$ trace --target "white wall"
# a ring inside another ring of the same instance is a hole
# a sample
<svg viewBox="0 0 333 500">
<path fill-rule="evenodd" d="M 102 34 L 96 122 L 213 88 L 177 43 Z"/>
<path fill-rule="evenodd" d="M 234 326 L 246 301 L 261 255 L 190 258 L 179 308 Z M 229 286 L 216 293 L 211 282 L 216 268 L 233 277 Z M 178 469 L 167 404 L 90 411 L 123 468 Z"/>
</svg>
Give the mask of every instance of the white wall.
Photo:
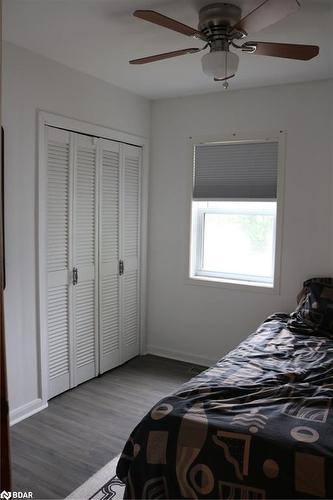
<svg viewBox="0 0 333 500">
<path fill-rule="evenodd" d="M 333 275 L 332 238 L 333 225 L 332 208 L 332 111 L 333 81 L 226 92 L 215 94 L 157 101 L 153 106 L 152 133 L 152 160 L 150 182 L 149 296 L 148 301 L 148 351 L 205 363 L 215 360 L 235 346 L 268 315 L 276 311 L 289 311 L 294 308 L 296 295 L 305 279 L 317 275 Z M 188 209 L 187 192 L 191 189 L 188 173 L 190 159 L 187 142 L 189 136 L 229 136 L 234 132 L 250 134 L 282 129 L 287 131 L 287 148 L 285 202 L 282 254 L 281 293 L 277 295 L 185 284 L 185 271 L 187 266 L 188 232 Z"/>
<path fill-rule="evenodd" d="M 148 351 L 205 363 L 215 360 L 236 345 L 270 313 L 279 310 L 290 311 L 303 280 L 313 275 L 332 274 L 333 267 L 332 138 L 332 110 L 333 82 L 326 82 L 265 88 L 157 101 L 153 104 L 151 177 L 150 182 L 150 214 L 148 320 Z M 6 248 L 7 287 L 5 295 L 6 329 L 10 406 L 13 419 L 35 409 L 39 405 L 36 282 L 36 141 L 37 110 L 41 109 L 142 136 L 150 136 L 151 105 L 147 100 L 10 44 L 6 44 L 4 54 L 3 89 L 3 122 L 5 130 Z M 187 195 L 189 187 L 188 136 L 225 136 L 235 131 L 247 134 L 285 129 L 288 133 L 281 287 L 281 295 L 275 295 L 186 284 L 188 216 Z"/>
<path fill-rule="evenodd" d="M 36 191 L 37 110 L 41 109 L 85 121 L 134 134 L 149 137 L 150 131 L 151 107 L 149 101 L 94 78 L 10 44 L 5 44 L 3 65 L 3 122 L 5 134 L 5 211 L 7 288 L 5 294 L 6 335 L 10 407 L 12 419 L 16 419 L 38 407 L 39 402 L 36 284 Z"/>
</svg>

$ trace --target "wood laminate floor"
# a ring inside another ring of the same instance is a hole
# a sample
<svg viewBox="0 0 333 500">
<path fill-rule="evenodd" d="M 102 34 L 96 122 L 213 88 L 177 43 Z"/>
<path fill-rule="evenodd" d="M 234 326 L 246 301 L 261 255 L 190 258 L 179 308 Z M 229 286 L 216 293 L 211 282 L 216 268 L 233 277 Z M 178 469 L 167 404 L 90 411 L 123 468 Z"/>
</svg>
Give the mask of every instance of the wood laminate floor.
<svg viewBox="0 0 333 500">
<path fill-rule="evenodd" d="M 11 430 L 13 491 L 32 491 L 35 499 L 63 499 L 113 458 L 120 453 L 130 433 L 139 421 L 156 402 L 195 375 L 190 364 L 147 355 L 133 359 L 126 364 L 61 395 L 49 401 L 48 408 L 13 426 Z M 194 367 L 195 372 L 201 371 L 199 367 Z"/>
</svg>

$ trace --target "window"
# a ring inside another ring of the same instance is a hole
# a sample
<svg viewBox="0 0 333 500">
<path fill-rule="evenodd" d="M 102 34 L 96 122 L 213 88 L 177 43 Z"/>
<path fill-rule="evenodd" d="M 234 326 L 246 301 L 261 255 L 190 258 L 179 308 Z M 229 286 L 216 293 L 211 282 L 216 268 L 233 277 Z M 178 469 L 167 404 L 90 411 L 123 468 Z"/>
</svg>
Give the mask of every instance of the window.
<svg viewBox="0 0 333 500">
<path fill-rule="evenodd" d="M 279 144 L 278 140 L 198 144 L 194 146 L 194 176 L 192 204 L 191 261 L 190 277 L 194 279 L 243 284 L 272 288 L 276 285 L 277 233 L 278 202 L 277 197 Z"/>
</svg>

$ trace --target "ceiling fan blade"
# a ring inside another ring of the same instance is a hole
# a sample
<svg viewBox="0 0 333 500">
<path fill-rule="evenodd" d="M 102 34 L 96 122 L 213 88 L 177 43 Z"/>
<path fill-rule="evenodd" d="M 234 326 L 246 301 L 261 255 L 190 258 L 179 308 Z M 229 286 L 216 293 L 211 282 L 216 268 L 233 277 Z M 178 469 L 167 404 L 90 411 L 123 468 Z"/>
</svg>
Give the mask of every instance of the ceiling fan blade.
<svg viewBox="0 0 333 500">
<path fill-rule="evenodd" d="M 197 30 L 180 22 L 154 11 L 150 10 L 136 10 L 133 15 L 139 18 L 152 23 L 169 29 L 190 37 L 202 39 L 202 40 L 206 41 L 206 38 L 204 34 Z"/>
<path fill-rule="evenodd" d="M 253 53 L 259 55 L 293 59 L 307 61 L 317 56 L 320 50 L 318 46 L 310 45 L 286 44 L 282 43 L 260 42 L 246 42 L 241 48 L 246 52 Z"/>
<path fill-rule="evenodd" d="M 298 0 L 257 0 L 257 6 L 239 21 L 234 27 L 234 29 L 248 33 L 256 32 L 281 20 L 288 16 L 300 8 L 300 4 Z"/>
<path fill-rule="evenodd" d="M 201 51 L 201 49 L 197 48 L 190 48 L 186 49 L 180 50 L 159 54 L 129 61 L 130 64 L 136 65 L 140 65 L 149 63 L 162 60 L 180 56 L 183 55 L 196 53 Z"/>
</svg>

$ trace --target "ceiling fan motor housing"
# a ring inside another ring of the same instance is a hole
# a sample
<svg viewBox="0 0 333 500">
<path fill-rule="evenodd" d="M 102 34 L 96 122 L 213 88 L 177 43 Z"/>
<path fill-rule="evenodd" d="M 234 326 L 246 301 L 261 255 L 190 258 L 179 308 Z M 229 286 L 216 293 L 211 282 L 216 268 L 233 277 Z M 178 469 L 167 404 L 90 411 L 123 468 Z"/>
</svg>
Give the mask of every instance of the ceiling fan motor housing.
<svg viewBox="0 0 333 500">
<path fill-rule="evenodd" d="M 199 12 L 199 23 L 198 30 L 204 33 L 210 43 L 214 46 L 214 42 L 222 41 L 226 41 L 232 38 L 238 38 L 238 35 L 230 37 L 232 31 L 231 27 L 238 23 L 241 18 L 241 9 L 237 6 L 227 3 L 217 2 L 219 3 L 210 4 L 202 8 Z"/>
</svg>

